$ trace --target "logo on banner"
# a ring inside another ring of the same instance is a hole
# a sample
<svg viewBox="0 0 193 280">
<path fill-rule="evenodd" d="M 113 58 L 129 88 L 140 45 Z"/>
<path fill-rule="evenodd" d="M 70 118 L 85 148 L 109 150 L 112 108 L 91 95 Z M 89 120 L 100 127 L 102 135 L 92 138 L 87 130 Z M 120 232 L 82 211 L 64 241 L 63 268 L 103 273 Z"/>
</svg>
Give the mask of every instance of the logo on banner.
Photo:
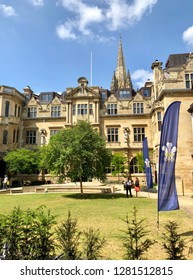
<svg viewBox="0 0 193 280">
<path fill-rule="evenodd" d="M 177 150 L 175 146 L 172 145 L 174 144 L 167 142 L 166 146 L 163 146 L 162 149 L 164 152 L 164 161 L 168 161 L 169 163 L 169 161 L 174 162 L 175 160 L 175 155 Z"/>
<path fill-rule="evenodd" d="M 145 161 L 145 164 L 146 168 L 150 167 L 150 162 L 147 158 Z"/>
</svg>

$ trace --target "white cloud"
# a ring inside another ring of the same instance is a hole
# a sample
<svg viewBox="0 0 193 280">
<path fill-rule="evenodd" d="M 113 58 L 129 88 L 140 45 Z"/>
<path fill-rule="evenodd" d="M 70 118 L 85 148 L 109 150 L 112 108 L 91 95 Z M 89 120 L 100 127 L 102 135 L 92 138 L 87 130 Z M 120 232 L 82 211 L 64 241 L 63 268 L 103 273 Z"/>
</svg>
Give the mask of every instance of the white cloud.
<svg viewBox="0 0 193 280">
<path fill-rule="evenodd" d="M 16 14 L 15 10 L 12 6 L 8 6 L 3 4 L 1 5 L 0 6 L 0 10 L 4 16 L 9 17 L 15 16 Z"/>
<path fill-rule="evenodd" d="M 191 47 L 193 47 L 193 26 L 192 26 L 188 28 L 183 32 L 183 33 L 182 37 L 184 42 L 186 43 Z"/>
<path fill-rule="evenodd" d="M 135 71 L 131 74 L 131 76 L 132 80 L 136 81 L 134 83 L 138 88 L 142 88 L 140 87 L 144 86 L 145 83 L 149 78 L 152 82 L 153 78 L 153 73 L 143 69 L 139 69 Z"/>
<path fill-rule="evenodd" d="M 30 3 L 35 6 L 43 6 L 44 4 L 44 0 L 29 0 Z"/>
<path fill-rule="evenodd" d="M 77 34 L 73 33 L 72 28 L 73 30 L 73 25 L 70 21 L 68 22 L 67 22 L 63 24 L 57 26 L 56 29 L 56 30 L 58 37 L 64 40 L 67 39 L 76 39 L 76 35 Z"/>
<path fill-rule="evenodd" d="M 73 21 L 74 25 L 73 28 L 75 31 L 79 31 L 82 35 L 86 36 L 90 36 L 93 32 L 87 27 L 93 23 L 100 23 L 104 18 L 102 11 L 99 7 L 95 6 L 90 6 L 86 4 L 81 0 L 60 0 L 64 8 L 72 12 L 75 16 Z"/>
<path fill-rule="evenodd" d="M 103 0 L 105 1 L 95 0 L 91 5 L 91 1 L 87 0 L 58 0 L 58 4 L 61 4 L 64 8 L 64 9 L 70 11 L 72 16 L 70 19 L 74 23 L 73 30 L 73 34 L 80 34 L 76 37 L 85 36 L 89 36 L 96 35 L 96 29 L 92 29 L 92 27 L 96 27 L 101 30 L 104 29 L 112 31 L 116 31 L 121 28 L 125 28 L 133 24 L 142 19 L 143 15 L 148 12 L 151 12 L 153 7 L 157 2 L 157 0 L 133 0 L 132 3 L 128 3 L 128 0 Z"/>
<path fill-rule="evenodd" d="M 128 1 L 124 0 L 109 0 L 109 7 L 107 13 L 107 17 L 110 21 L 108 25 L 109 29 L 113 30 L 117 30 L 122 27 L 126 27 L 135 23 L 141 20 L 144 14 L 147 12 L 151 13 L 153 7 L 157 2 L 157 0 L 134 0 L 132 4 L 128 4 Z"/>
</svg>

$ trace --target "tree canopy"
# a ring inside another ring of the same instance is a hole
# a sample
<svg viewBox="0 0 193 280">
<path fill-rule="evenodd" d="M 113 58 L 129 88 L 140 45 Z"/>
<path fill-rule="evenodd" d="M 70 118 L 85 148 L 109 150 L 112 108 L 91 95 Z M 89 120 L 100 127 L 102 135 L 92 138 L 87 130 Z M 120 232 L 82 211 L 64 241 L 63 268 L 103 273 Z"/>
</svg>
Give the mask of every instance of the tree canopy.
<svg viewBox="0 0 193 280">
<path fill-rule="evenodd" d="M 14 151 L 11 151 L 4 157 L 4 161 L 8 163 L 8 165 L 9 171 L 10 171 L 17 174 L 32 174 L 38 169 L 39 161 L 39 154 L 38 150 L 30 150 L 23 148 L 22 149 L 18 149 Z"/>
<path fill-rule="evenodd" d="M 112 164 L 114 167 L 114 169 L 112 173 L 113 175 L 117 175 L 118 173 L 118 179 L 120 174 L 124 174 L 125 168 L 127 162 L 127 158 L 125 157 L 123 153 L 115 153 L 112 157 Z"/>
<path fill-rule="evenodd" d="M 66 128 L 51 137 L 49 144 L 46 146 L 42 147 L 42 158 L 41 165 L 49 171 L 57 175 L 62 179 L 69 178 L 73 181 L 80 181 L 81 195 L 83 192 L 82 182 L 89 179 L 96 178 L 102 180 L 106 179 L 106 174 L 105 169 L 110 165 L 111 159 L 111 151 L 106 148 L 105 141 L 99 134 L 97 130 L 93 128 L 89 122 L 83 121 L 79 121 L 76 125 L 70 128 Z"/>
</svg>

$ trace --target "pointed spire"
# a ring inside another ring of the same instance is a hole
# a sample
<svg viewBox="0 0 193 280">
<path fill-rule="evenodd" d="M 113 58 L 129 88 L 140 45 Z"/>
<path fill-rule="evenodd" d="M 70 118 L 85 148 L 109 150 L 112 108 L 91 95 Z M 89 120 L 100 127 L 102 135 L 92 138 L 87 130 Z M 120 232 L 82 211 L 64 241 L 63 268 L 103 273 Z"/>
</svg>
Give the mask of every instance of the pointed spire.
<svg viewBox="0 0 193 280">
<path fill-rule="evenodd" d="M 132 89 L 133 88 L 129 71 L 127 75 L 126 70 L 124 59 L 122 46 L 122 42 L 121 35 L 119 41 L 118 56 L 117 63 L 116 74 L 115 72 L 112 78 L 111 87 L 111 91 L 115 92 L 119 89 L 124 88 L 130 88 L 132 91 Z"/>
<path fill-rule="evenodd" d="M 126 78 L 126 71 L 124 59 L 122 45 L 122 40 L 120 36 L 119 43 L 118 55 L 117 64 L 116 73 L 116 77 L 118 80 L 118 87 L 121 88 L 125 86 Z"/>
<path fill-rule="evenodd" d="M 127 87 L 132 88 L 133 88 L 133 84 L 132 83 L 130 73 L 128 69 L 128 71 L 126 81 L 126 87 L 129 88 Z"/>
</svg>

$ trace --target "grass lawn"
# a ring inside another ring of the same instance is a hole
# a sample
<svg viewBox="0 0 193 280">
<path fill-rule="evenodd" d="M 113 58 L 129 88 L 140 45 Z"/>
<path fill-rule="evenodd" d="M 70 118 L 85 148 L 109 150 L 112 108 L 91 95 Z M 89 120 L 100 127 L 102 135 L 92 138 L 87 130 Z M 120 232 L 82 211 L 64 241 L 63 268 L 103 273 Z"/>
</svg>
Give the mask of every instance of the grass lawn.
<svg viewBox="0 0 193 280">
<path fill-rule="evenodd" d="M 80 194 L 68 193 L 45 193 L 43 194 L 33 194 L 11 195 L 0 195 L 1 214 L 7 214 L 11 212 L 15 206 L 19 206 L 23 210 L 30 208 L 33 209 L 41 205 L 45 205 L 56 218 L 57 224 L 58 225 L 67 218 L 68 212 L 70 210 L 72 218 L 76 219 L 78 224 L 78 229 L 81 231 L 86 230 L 90 227 L 100 230 L 100 234 L 108 240 L 103 252 L 104 259 L 110 259 L 119 260 L 124 259 L 124 250 L 122 246 L 122 238 L 126 229 L 126 224 L 123 220 L 128 216 L 130 221 L 133 217 L 132 213 L 134 206 L 137 208 L 138 220 L 145 219 L 144 224 L 145 228 L 150 231 L 148 237 L 159 241 L 151 247 L 146 256 L 147 259 L 152 259 L 157 260 L 167 258 L 162 248 L 162 235 L 165 230 L 164 227 L 167 221 L 176 221 L 179 226 L 178 232 L 185 238 L 187 247 L 185 251 L 185 257 L 188 259 L 193 259 L 193 254 L 188 254 L 189 247 L 193 244 L 193 242 L 187 242 L 193 238 L 193 219 L 182 210 L 163 212 L 159 213 L 160 221 L 159 232 L 157 229 L 157 200 L 150 197 L 126 198 L 124 194 L 117 193 L 113 194 L 85 194 L 81 199 Z"/>
</svg>

